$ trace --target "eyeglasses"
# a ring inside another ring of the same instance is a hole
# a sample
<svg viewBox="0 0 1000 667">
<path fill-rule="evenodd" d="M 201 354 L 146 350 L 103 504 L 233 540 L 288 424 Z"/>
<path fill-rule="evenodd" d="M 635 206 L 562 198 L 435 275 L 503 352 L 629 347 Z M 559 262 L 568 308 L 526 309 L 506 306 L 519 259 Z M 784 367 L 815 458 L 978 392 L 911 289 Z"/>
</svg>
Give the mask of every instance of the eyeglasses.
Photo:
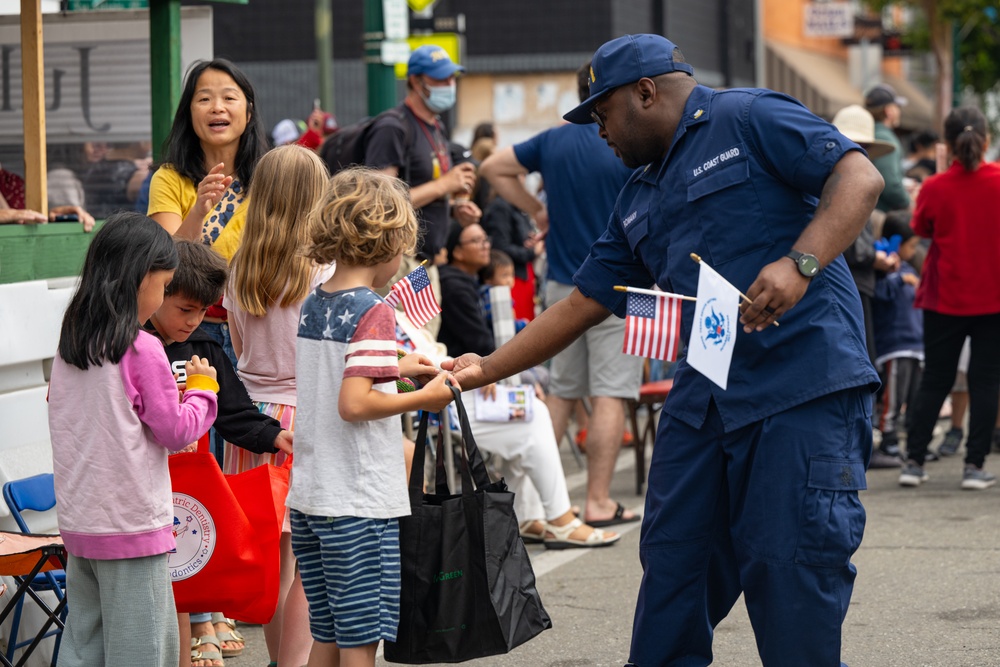
<svg viewBox="0 0 1000 667">
<path fill-rule="evenodd" d="M 471 239 L 460 242 L 460 245 L 477 245 L 483 247 L 490 245 L 491 241 L 489 237 L 481 237 L 483 238 Z"/>
<path fill-rule="evenodd" d="M 607 117 L 607 113 L 606 111 L 599 113 L 596 109 L 597 105 L 607 102 L 620 87 L 617 87 L 610 90 L 598 99 L 591 108 L 590 115 L 594 122 L 602 129 L 606 129 L 605 125 Z"/>
</svg>

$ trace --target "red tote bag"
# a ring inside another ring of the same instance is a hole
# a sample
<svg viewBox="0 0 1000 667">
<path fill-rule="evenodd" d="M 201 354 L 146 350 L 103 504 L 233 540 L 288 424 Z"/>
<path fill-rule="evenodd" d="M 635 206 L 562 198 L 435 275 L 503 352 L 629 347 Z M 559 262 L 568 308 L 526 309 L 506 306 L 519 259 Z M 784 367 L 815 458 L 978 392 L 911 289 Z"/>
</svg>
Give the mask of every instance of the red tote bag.
<svg viewBox="0 0 1000 667">
<path fill-rule="evenodd" d="M 173 491 L 175 550 L 169 554 L 169 563 L 177 611 L 182 612 L 222 611 L 226 616 L 250 623 L 268 623 L 277 608 L 279 581 L 279 553 L 280 533 L 288 487 L 290 460 L 281 468 L 266 464 L 237 475 L 223 476 L 215 457 L 208 452 L 207 436 L 203 436 L 196 452 L 173 455 L 168 458 Z"/>
</svg>

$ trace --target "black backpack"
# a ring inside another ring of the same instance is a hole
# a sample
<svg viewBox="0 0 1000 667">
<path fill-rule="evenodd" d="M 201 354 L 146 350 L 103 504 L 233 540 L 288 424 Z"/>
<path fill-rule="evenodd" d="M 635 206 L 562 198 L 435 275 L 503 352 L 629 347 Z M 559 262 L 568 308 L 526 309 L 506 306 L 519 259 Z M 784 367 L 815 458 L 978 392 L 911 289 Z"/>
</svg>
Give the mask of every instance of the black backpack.
<svg viewBox="0 0 1000 667">
<path fill-rule="evenodd" d="M 404 145 L 408 154 L 411 146 L 412 130 L 412 121 L 407 117 L 408 113 L 398 106 L 385 110 L 376 116 L 365 118 L 358 122 L 340 129 L 325 140 L 317 152 L 327 165 L 331 176 L 351 165 L 364 165 L 366 149 L 371 130 L 376 121 L 386 116 L 396 117 L 402 124 L 404 131 Z M 408 158 L 399 175 L 404 181 L 408 181 Z"/>
</svg>

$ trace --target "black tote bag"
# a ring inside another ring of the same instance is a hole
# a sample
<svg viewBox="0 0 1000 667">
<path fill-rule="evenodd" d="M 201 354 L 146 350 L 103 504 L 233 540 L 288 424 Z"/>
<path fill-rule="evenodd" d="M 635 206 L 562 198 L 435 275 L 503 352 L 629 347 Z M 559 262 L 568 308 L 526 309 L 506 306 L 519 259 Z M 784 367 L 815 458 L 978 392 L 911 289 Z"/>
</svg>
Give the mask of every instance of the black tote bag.
<svg viewBox="0 0 1000 667">
<path fill-rule="evenodd" d="M 443 466 L 444 452 L 439 438 L 435 493 L 424 494 L 422 487 L 427 435 L 427 412 L 420 423 L 409 483 L 412 516 L 400 519 L 400 542 L 402 575 L 400 620 L 396 642 L 385 642 L 384 653 L 386 661 L 409 664 L 451 663 L 506 653 L 552 626 L 536 590 L 534 573 L 520 535 L 513 507 L 514 494 L 508 490 L 503 479 L 492 483 L 474 439 L 459 391 L 453 388 L 463 439 L 461 467 L 462 493 L 450 494 Z"/>
</svg>

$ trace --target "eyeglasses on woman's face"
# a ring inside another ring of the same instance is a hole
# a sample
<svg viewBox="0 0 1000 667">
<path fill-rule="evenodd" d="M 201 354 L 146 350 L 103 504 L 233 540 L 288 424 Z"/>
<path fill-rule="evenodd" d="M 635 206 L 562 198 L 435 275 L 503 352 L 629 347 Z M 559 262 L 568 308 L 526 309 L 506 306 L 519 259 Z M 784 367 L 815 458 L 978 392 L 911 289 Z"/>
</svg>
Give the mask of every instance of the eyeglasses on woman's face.
<svg viewBox="0 0 1000 667">
<path fill-rule="evenodd" d="M 475 237 L 471 239 L 467 239 L 460 242 L 460 245 L 469 245 L 485 247 L 491 244 L 491 240 L 487 235 L 482 237 Z"/>
</svg>

